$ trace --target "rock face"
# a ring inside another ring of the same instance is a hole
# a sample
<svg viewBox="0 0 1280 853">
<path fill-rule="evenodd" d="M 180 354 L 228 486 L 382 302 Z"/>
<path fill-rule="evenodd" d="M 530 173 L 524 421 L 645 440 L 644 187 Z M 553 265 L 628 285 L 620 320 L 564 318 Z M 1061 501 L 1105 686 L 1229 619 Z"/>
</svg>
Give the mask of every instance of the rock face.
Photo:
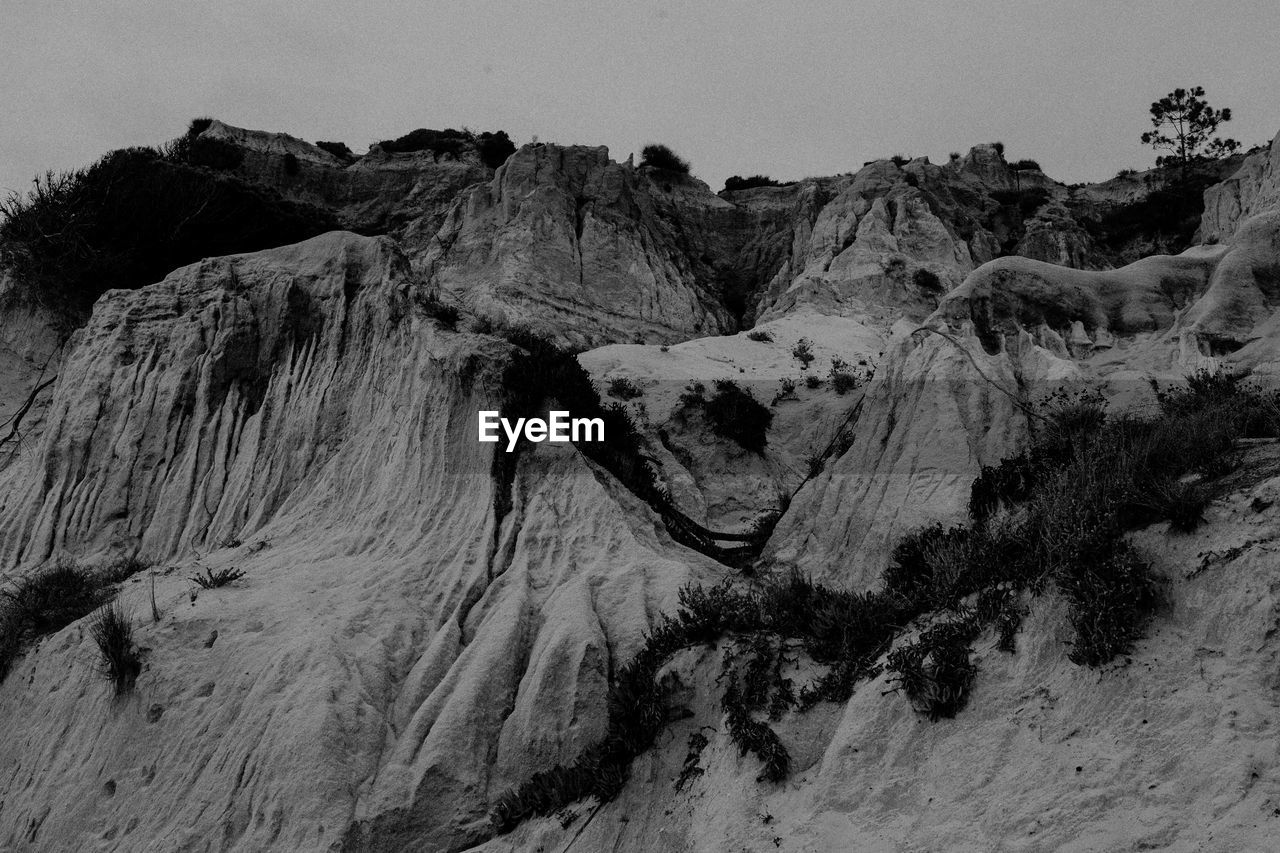
<svg viewBox="0 0 1280 853">
<path fill-rule="evenodd" d="M 73 625 L 33 649 L 0 687 L 0 715 L 13 723 L 3 746 L 3 845 L 10 848 L 199 849 L 453 849 L 486 833 L 488 799 L 546 762 L 572 755 L 598 733 L 609 661 L 632 654 L 654 613 L 672 608 L 680 584 L 708 579 L 706 560 L 674 546 L 645 507 L 571 451 L 529 454 L 514 475 L 510 512 L 496 512 L 491 446 L 475 442 L 476 411 L 500 403 L 498 376 L 509 346 L 490 338 L 441 332 L 414 308 L 407 260 L 388 241 L 335 233 L 284 249 L 204 262 L 139 292 L 110 292 L 74 342 L 40 442 L 4 473 L 3 538 L 7 565 L 31 564 L 57 553 L 140 552 L 182 569 L 155 579 L 160 622 L 139 624 L 139 642 L 153 649 L 132 704 L 116 707 L 93 675 L 85 623 Z M 185 573 L 232 564 L 249 573 L 245 588 L 196 593 Z M 139 619 L 149 610 L 144 586 L 124 589 L 125 604 Z M 112 794 L 147 802 L 114 820 Z M 58 763 L 46 762 L 62 730 Z M 67 682 L 68 693 L 33 686 Z"/>
<path fill-rule="evenodd" d="M 398 233 L 412 223 L 420 231 L 428 222 L 437 227 L 459 192 L 466 187 L 492 178 L 493 170 L 484 165 L 474 150 L 443 158 L 429 151 L 389 153 L 377 148 L 351 164 L 316 146 L 286 134 L 248 130 L 214 120 L 199 136 L 233 145 L 244 157 L 234 171 L 238 176 L 273 188 L 288 198 L 315 204 L 333 211 L 344 226 L 364 234 Z"/>
<path fill-rule="evenodd" d="M 1234 174 L 1205 191 L 1205 208 L 1200 231 L 1202 242 L 1217 242 L 1231 240 L 1240 225 L 1251 216 L 1280 207 L 1280 134 L 1269 145 L 1248 155 Z"/>
<path fill-rule="evenodd" d="M 673 251 L 681 236 L 670 210 L 677 202 L 663 199 L 648 175 L 610 161 L 606 148 L 525 145 L 499 171 L 492 183 L 475 187 L 460 198 L 418 262 L 428 278 L 469 308 L 580 344 L 611 342 L 637 337 L 667 342 L 729 330 L 733 322 L 688 251 Z M 675 189 L 701 202 L 728 206 L 701 187 Z"/>
<path fill-rule="evenodd" d="M 536 444 L 513 459 L 476 439 L 476 413 L 509 401 L 504 372 L 517 347 L 499 336 L 455 329 L 438 303 L 462 305 L 464 330 L 498 317 L 573 344 L 604 399 L 627 406 L 673 503 L 700 525 L 740 532 L 763 513 L 782 509 L 760 570 L 798 570 L 855 590 L 875 585 L 892 544 L 908 530 L 961 517 L 974 474 L 1024 445 L 1028 402 L 1065 384 L 1101 388 L 1116 405 L 1143 405 L 1151 386 L 1205 366 L 1245 366 L 1264 376 L 1279 371 L 1280 219 L 1260 160 L 1216 190 L 1219 243 L 1111 269 L 1062 188 L 1036 170 L 1011 170 L 993 145 L 948 163 L 875 161 L 853 174 L 716 195 L 696 180 L 613 162 L 603 148 L 527 145 L 494 172 L 471 159 L 373 153 L 351 165 L 298 140 L 212 124 L 206 131 L 249 153 L 238 168 L 385 228 L 383 237 L 337 232 L 265 252 L 203 260 L 138 291 L 109 291 L 59 353 L 52 323 L 9 303 L 0 322 L 0 413 L 22 405 L 47 361 L 57 371 L 19 443 L 0 450 L 0 568 L 16 577 L 70 555 L 92 563 L 120 553 L 156 559 L 156 570 L 120 584 L 145 664 L 134 693 L 114 700 L 97 671 L 87 618 L 32 642 L 0 685 L 0 847 L 21 851 L 509 850 L 944 849 L 1267 849 L 1274 837 L 1276 616 L 1277 479 L 1267 478 L 1211 505 L 1207 527 L 1184 538 L 1146 530 L 1137 540 L 1170 575 L 1170 605 L 1125 667 L 1099 675 L 1067 661 L 1062 607 L 1037 606 L 1009 657 L 985 634 L 975 644 L 982 668 L 969 709 L 938 725 L 920 719 L 883 674 L 861 685 L 849 703 L 784 714 L 775 726 L 795 761 L 789 780 L 767 785 L 727 737 L 716 682 L 729 645 L 684 650 L 660 674 L 687 711 L 638 761 L 616 802 L 583 803 L 495 838 L 486 811 L 500 792 L 580 753 L 606 730 L 609 683 L 689 585 L 732 578 L 732 569 L 677 543 L 651 508 L 571 445 Z M 763 453 L 727 442 L 683 396 L 691 383 L 737 382 L 774 413 Z M 203 591 L 187 578 L 229 566 L 246 573 L 232 586 Z M 692 783 L 676 788 L 695 733 L 709 734 Z M 858 379 L 841 395 L 831 386 L 838 358 Z M 811 343 L 811 365 L 794 355 L 802 337 Z"/>
<path fill-rule="evenodd" d="M 1068 663 L 1062 650 L 1072 634 L 1060 601 L 1040 601 L 1019 636 L 1016 655 L 999 652 L 990 634 L 973 644 L 979 672 L 970 706 L 956 719 L 931 723 L 913 712 L 887 674 L 863 683 L 845 706 L 824 705 L 773 725 L 796 762 L 791 780 L 775 785 L 755 781 L 760 765 L 754 757 L 743 758 L 724 733 L 716 686 L 719 653 L 698 649 L 676 660 L 671 671 L 694 715 L 675 724 L 661 746 L 636 763 L 634 781 L 617 801 L 597 811 L 584 802 L 566 830 L 558 819 L 532 821 L 478 849 L 486 852 L 564 849 L 646 851 L 782 850 L 791 853 L 837 850 L 1122 850 L 1269 849 L 1276 830 L 1272 786 L 1279 782 L 1274 731 L 1277 647 L 1270 633 L 1280 605 L 1276 560 L 1277 516 L 1249 508 L 1280 496 L 1280 481 L 1272 479 L 1214 505 L 1206 528 L 1196 534 L 1172 538 L 1160 526 L 1138 537 L 1138 545 L 1169 573 L 1168 596 L 1172 604 L 1124 666 L 1099 674 Z M 702 774 L 677 791 L 690 736 L 699 731 L 710 739 L 697 761 Z M 1207 553 L 1231 555 L 1199 570 Z"/>
</svg>

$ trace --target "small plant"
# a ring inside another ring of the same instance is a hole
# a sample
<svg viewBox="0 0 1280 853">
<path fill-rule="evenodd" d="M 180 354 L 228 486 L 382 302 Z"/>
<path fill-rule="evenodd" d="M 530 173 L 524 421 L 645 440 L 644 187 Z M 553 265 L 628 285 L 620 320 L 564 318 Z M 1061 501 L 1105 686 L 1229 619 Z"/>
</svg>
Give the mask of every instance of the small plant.
<svg viewBox="0 0 1280 853">
<path fill-rule="evenodd" d="M 1001 141 L 996 141 L 993 146 L 998 155 L 1003 156 L 1005 149 L 1005 144 Z"/>
<path fill-rule="evenodd" d="M 812 344 L 807 338 L 800 338 L 794 346 L 792 350 L 793 357 L 800 361 L 802 365 L 802 370 L 806 370 L 814 360 L 815 356 L 812 351 Z"/>
<path fill-rule="evenodd" d="M 775 341 L 772 335 L 768 330 L 762 329 L 758 329 L 752 331 L 747 334 L 748 339 L 752 341 L 769 343 Z"/>
<path fill-rule="evenodd" d="M 797 399 L 795 392 L 797 385 L 796 380 L 790 377 L 785 377 L 780 380 L 779 389 L 773 398 L 772 405 L 776 405 L 783 400 L 793 400 Z"/>
<path fill-rule="evenodd" d="M 663 345 L 659 346 L 660 352 L 664 353 L 668 353 L 670 350 L 670 345 Z"/>
<path fill-rule="evenodd" d="M 218 588 L 228 585 L 245 576 L 244 571 L 231 567 L 221 569 L 206 569 L 204 575 L 198 574 L 189 578 L 194 583 L 206 590 Z"/>
<path fill-rule="evenodd" d="M 808 374 L 805 378 L 805 384 L 808 389 L 815 390 L 819 388 L 824 384 L 824 380 L 819 376 L 815 374 Z"/>
<path fill-rule="evenodd" d="M 829 379 L 832 387 L 838 395 L 844 395 L 857 387 L 857 378 L 847 362 L 839 357 L 833 357 L 829 374 Z"/>
<path fill-rule="evenodd" d="M 690 164 L 681 158 L 670 148 L 662 144 L 654 143 L 645 146 L 642 150 L 642 158 L 639 166 L 647 167 L 666 172 L 685 175 L 690 173 Z"/>
<path fill-rule="evenodd" d="M 953 162 L 961 160 L 962 156 L 960 152 L 956 151 L 952 151 L 949 155 L 949 160 Z"/>
<path fill-rule="evenodd" d="M 824 457 L 821 453 L 816 452 L 805 455 L 804 459 L 806 471 L 806 479 L 812 479 L 822 472 L 825 466 L 825 461 Z"/>
<path fill-rule="evenodd" d="M 607 393 L 611 396 L 624 401 L 628 401 L 639 397 L 643 395 L 643 389 L 628 377 L 616 377 L 608 381 L 608 388 Z"/>
<path fill-rule="evenodd" d="M 759 402 L 748 392 L 731 380 L 722 379 L 715 382 L 715 391 L 705 403 L 703 408 L 712 431 L 720 436 L 734 441 L 744 448 L 761 454 L 767 442 L 767 431 L 772 422 L 773 412 Z"/>
<path fill-rule="evenodd" d="M 893 154 L 890 159 L 899 169 L 906 165 L 911 161 L 912 157 L 901 154 Z"/>
<path fill-rule="evenodd" d="M 1032 159 L 1027 159 L 1023 158 L 1008 165 L 1010 169 L 1016 171 L 1042 171 L 1038 162 Z"/>
<path fill-rule="evenodd" d="M 100 653 L 100 671 L 113 683 L 115 696 L 122 696 L 131 691 L 141 670 L 141 655 L 133 640 L 133 623 L 116 602 L 100 609 L 90 624 L 90 633 Z"/>
</svg>

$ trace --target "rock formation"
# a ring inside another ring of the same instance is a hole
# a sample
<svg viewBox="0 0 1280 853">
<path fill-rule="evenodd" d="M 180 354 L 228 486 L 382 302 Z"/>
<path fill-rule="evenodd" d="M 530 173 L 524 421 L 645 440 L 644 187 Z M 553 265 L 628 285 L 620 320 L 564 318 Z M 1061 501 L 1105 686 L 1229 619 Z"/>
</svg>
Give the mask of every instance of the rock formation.
<svg viewBox="0 0 1280 853">
<path fill-rule="evenodd" d="M 1175 848 L 1266 849 L 1274 835 L 1275 594 L 1276 458 L 1254 449 L 1255 478 L 1211 505 L 1200 532 L 1171 538 L 1159 524 L 1134 536 L 1168 574 L 1171 602 L 1126 666 L 1095 672 L 1067 660 L 1064 605 L 1052 596 L 1028 615 L 1015 656 L 980 635 L 972 705 L 952 721 L 921 718 L 880 671 L 848 700 L 780 714 L 775 728 L 792 755 L 792 776 L 769 784 L 725 734 L 716 681 L 731 644 L 696 645 L 665 664 L 659 677 L 684 712 L 638 760 L 612 803 L 585 801 L 497 836 L 488 813 L 497 796 L 541 770 L 573 760 L 607 731 L 609 683 L 679 603 L 682 585 L 714 585 L 741 570 L 681 541 L 661 507 L 570 445 L 530 444 L 518 456 L 476 441 L 476 411 L 510 405 L 509 366 L 524 357 L 516 325 L 572 346 L 603 400 L 627 407 L 663 494 L 691 523 L 738 535 L 778 513 L 756 571 L 800 571 L 856 591 L 875 587 L 894 541 L 925 524 L 961 519 L 975 475 L 1026 445 L 1029 404 L 1063 385 L 1100 389 L 1117 407 L 1149 405 L 1153 388 L 1207 366 L 1276 374 L 1280 231 L 1272 146 L 1208 193 L 1202 233 L 1217 242 L 1116 267 L 1085 213 L 1132 198 L 1118 188 L 1070 190 L 1035 169 L 1010 169 L 996 146 L 982 145 L 950 163 L 874 161 L 853 174 L 715 194 L 697 179 L 611 161 L 605 148 L 527 144 L 495 170 L 475 158 L 374 152 L 351 163 L 294 138 L 211 124 L 201 132 L 244 151 L 237 174 L 334 210 L 352 229 L 261 252 L 204 259 L 139 290 L 107 292 L 75 332 L 9 298 L 0 317 L 0 419 L 31 403 L 21 439 L 0 445 L 0 564 L 11 583 L 69 557 L 95 566 L 122 554 L 156 563 L 118 585 L 145 661 L 133 693 L 114 698 L 97 672 L 89 618 L 29 639 L 0 688 L 0 847 L 16 850 L 718 850 Z M 716 433 L 685 395 L 732 380 L 773 413 L 763 449 L 750 450 Z M 236 584 L 205 590 L 189 578 L 226 567 L 246 573 Z M 677 787 L 698 733 L 697 772 Z"/>
</svg>

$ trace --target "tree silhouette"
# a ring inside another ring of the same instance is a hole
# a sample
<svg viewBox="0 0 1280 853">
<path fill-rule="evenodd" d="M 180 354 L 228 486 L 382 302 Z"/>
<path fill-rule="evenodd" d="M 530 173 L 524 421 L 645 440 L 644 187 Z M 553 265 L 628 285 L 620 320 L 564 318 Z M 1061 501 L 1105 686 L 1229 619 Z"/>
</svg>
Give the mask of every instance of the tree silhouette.
<svg viewBox="0 0 1280 853">
<path fill-rule="evenodd" d="M 1232 118 L 1230 109 L 1216 110 L 1205 101 L 1203 87 L 1196 86 L 1189 89 L 1178 88 L 1161 99 L 1151 104 L 1150 110 L 1153 129 L 1142 134 L 1141 141 L 1156 149 L 1172 152 L 1157 157 L 1157 167 L 1177 167 L 1184 183 L 1193 166 L 1205 160 L 1225 157 L 1239 149 L 1240 143 L 1233 139 L 1216 138 L 1218 127 Z"/>
</svg>

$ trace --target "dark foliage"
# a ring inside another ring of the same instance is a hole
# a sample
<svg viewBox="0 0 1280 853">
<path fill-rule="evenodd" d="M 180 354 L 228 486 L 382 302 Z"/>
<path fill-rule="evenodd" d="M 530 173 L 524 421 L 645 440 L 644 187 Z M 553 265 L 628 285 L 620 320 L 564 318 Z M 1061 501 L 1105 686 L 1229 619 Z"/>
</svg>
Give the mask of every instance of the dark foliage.
<svg viewBox="0 0 1280 853">
<path fill-rule="evenodd" d="M 807 369 L 810 364 L 814 361 L 815 357 L 812 351 L 812 344 L 808 339 L 802 338 L 797 341 L 792 350 L 793 357 L 800 361 L 803 369 Z"/>
<path fill-rule="evenodd" d="M 642 150 L 642 157 L 640 166 L 670 173 L 686 175 L 690 173 L 690 164 L 681 158 L 670 148 L 662 144 L 654 143 L 645 146 Z"/>
<path fill-rule="evenodd" d="M 764 175 L 754 175 L 746 177 L 735 175 L 726 179 L 723 192 L 731 192 L 762 187 L 775 187 L 790 186 L 793 182 L 781 182 Z"/>
<path fill-rule="evenodd" d="M 344 142 L 336 141 L 316 141 L 315 146 L 325 151 L 346 163 L 354 162 L 357 158 L 350 148 Z"/>
<path fill-rule="evenodd" d="M 773 412 L 732 380 L 720 379 L 714 383 L 715 390 L 702 406 L 712 432 L 721 437 L 734 441 L 744 448 L 761 454 L 767 442 L 767 431 L 772 422 Z"/>
<path fill-rule="evenodd" d="M 468 131 L 449 128 L 444 130 L 436 130 L 420 128 L 392 140 L 384 140 L 378 143 L 383 151 L 389 153 L 406 153 L 420 151 L 431 151 L 438 158 L 443 155 L 452 156 L 455 160 L 472 145 L 473 137 Z"/>
<path fill-rule="evenodd" d="M 81 313 L 101 294 L 111 288 L 132 289 L 158 280 L 175 268 L 202 258 L 257 250 L 295 242 L 338 227 L 333 215 L 312 206 L 285 200 L 274 192 L 195 164 L 190 151 L 177 155 L 146 148 L 116 150 L 85 169 L 59 175 L 47 173 L 26 196 L 11 195 L 3 204 L 4 221 L 0 225 L 0 258 L 32 296 L 49 307 Z"/>
<path fill-rule="evenodd" d="M 774 339 L 772 335 L 769 331 L 762 329 L 758 329 L 748 332 L 747 336 L 748 339 L 756 342 L 773 342 Z"/>
<path fill-rule="evenodd" d="M 216 570 L 207 568 L 203 574 L 198 574 L 189 578 L 194 583 L 204 589 L 208 590 L 226 586 L 243 577 L 245 572 L 232 566 Z"/>
<path fill-rule="evenodd" d="M 1082 226 L 1111 249 L 1120 249 L 1135 242 L 1149 243 L 1166 252 L 1179 252 L 1190 246 L 1201 219 L 1204 191 L 1220 179 L 1213 171 L 1191 168 L 1181 180 L 1163 182 L 1143 197 L 1129 203 L 1115 206 L 1103 213 L 1100 220 L 1082 219 Z"/>
<path fill-rule="evenodd" d="M 94 617 L 89 627 L 91 636 L 100 652 L 100 672 L 112 682 L 116 696 L 121 696 L 131 691 L 142 668 L 141 654 L 134 642 L 132 621 L 115 602 L 102 608 Z"/>
<path fill-rule="evenodd" d="M 1040 163 L 1032 159 L 1021 159 L 1009 164 L 1009 169 L 1017 171 L 1041 171 Z"/>
<path fill-rule="evenodd" d="M 643 395 L 643 389 L 633 381 L 626 377 L 615 377 L 609 381 L 607 393 L 611 396 L 624 401 L 628 401 L 639 397 Z"/>
<path fill-rule="evenodd" d="M 945 290 L 941 280 L 937 274 L 925 267 L 920 267 L 915 270 L 912 275 L 913 283 L 919 288 L 929 294 L 934 295 L 940 294 Z"/>
<path fill-rule="evenodd" d="M 1049 191 L 1042 187 L 1031 187 L 1026 189 L 1016 190 L 999 190 L 991 192 L 991 197 L 1002 205 L 1016 210 L 1020 219 L 1024 220 L 1030 217 L 1050 199 Z"/>
<path fill-rule="evenodd" d="M 855 389 L 858 385 L 858 378 L 847 362 L 838 357 L 833 357 L 829 375 L 829 379 L 832 387 L 838 395 L 843 395 Z"/>
<path fill-rule="evenodd" d="M 516 151 L 516 147 L 505 131 L 500 130 L 495 132 L 483 132 L 476 139 L 477 148 L 482 162 L 490 168 L 496 169 L 504 163 Z"/>
<path fill-rule="evenodd" d="M 90 613 L 110 599 L 111 594 L 102 578 L 72 561 L 62 560 L 53 567 L 20 578 L 9 589 L 0 589 L 0 681 L 6 676 L 27 638 L 55 632 Z"/>
</svg>

